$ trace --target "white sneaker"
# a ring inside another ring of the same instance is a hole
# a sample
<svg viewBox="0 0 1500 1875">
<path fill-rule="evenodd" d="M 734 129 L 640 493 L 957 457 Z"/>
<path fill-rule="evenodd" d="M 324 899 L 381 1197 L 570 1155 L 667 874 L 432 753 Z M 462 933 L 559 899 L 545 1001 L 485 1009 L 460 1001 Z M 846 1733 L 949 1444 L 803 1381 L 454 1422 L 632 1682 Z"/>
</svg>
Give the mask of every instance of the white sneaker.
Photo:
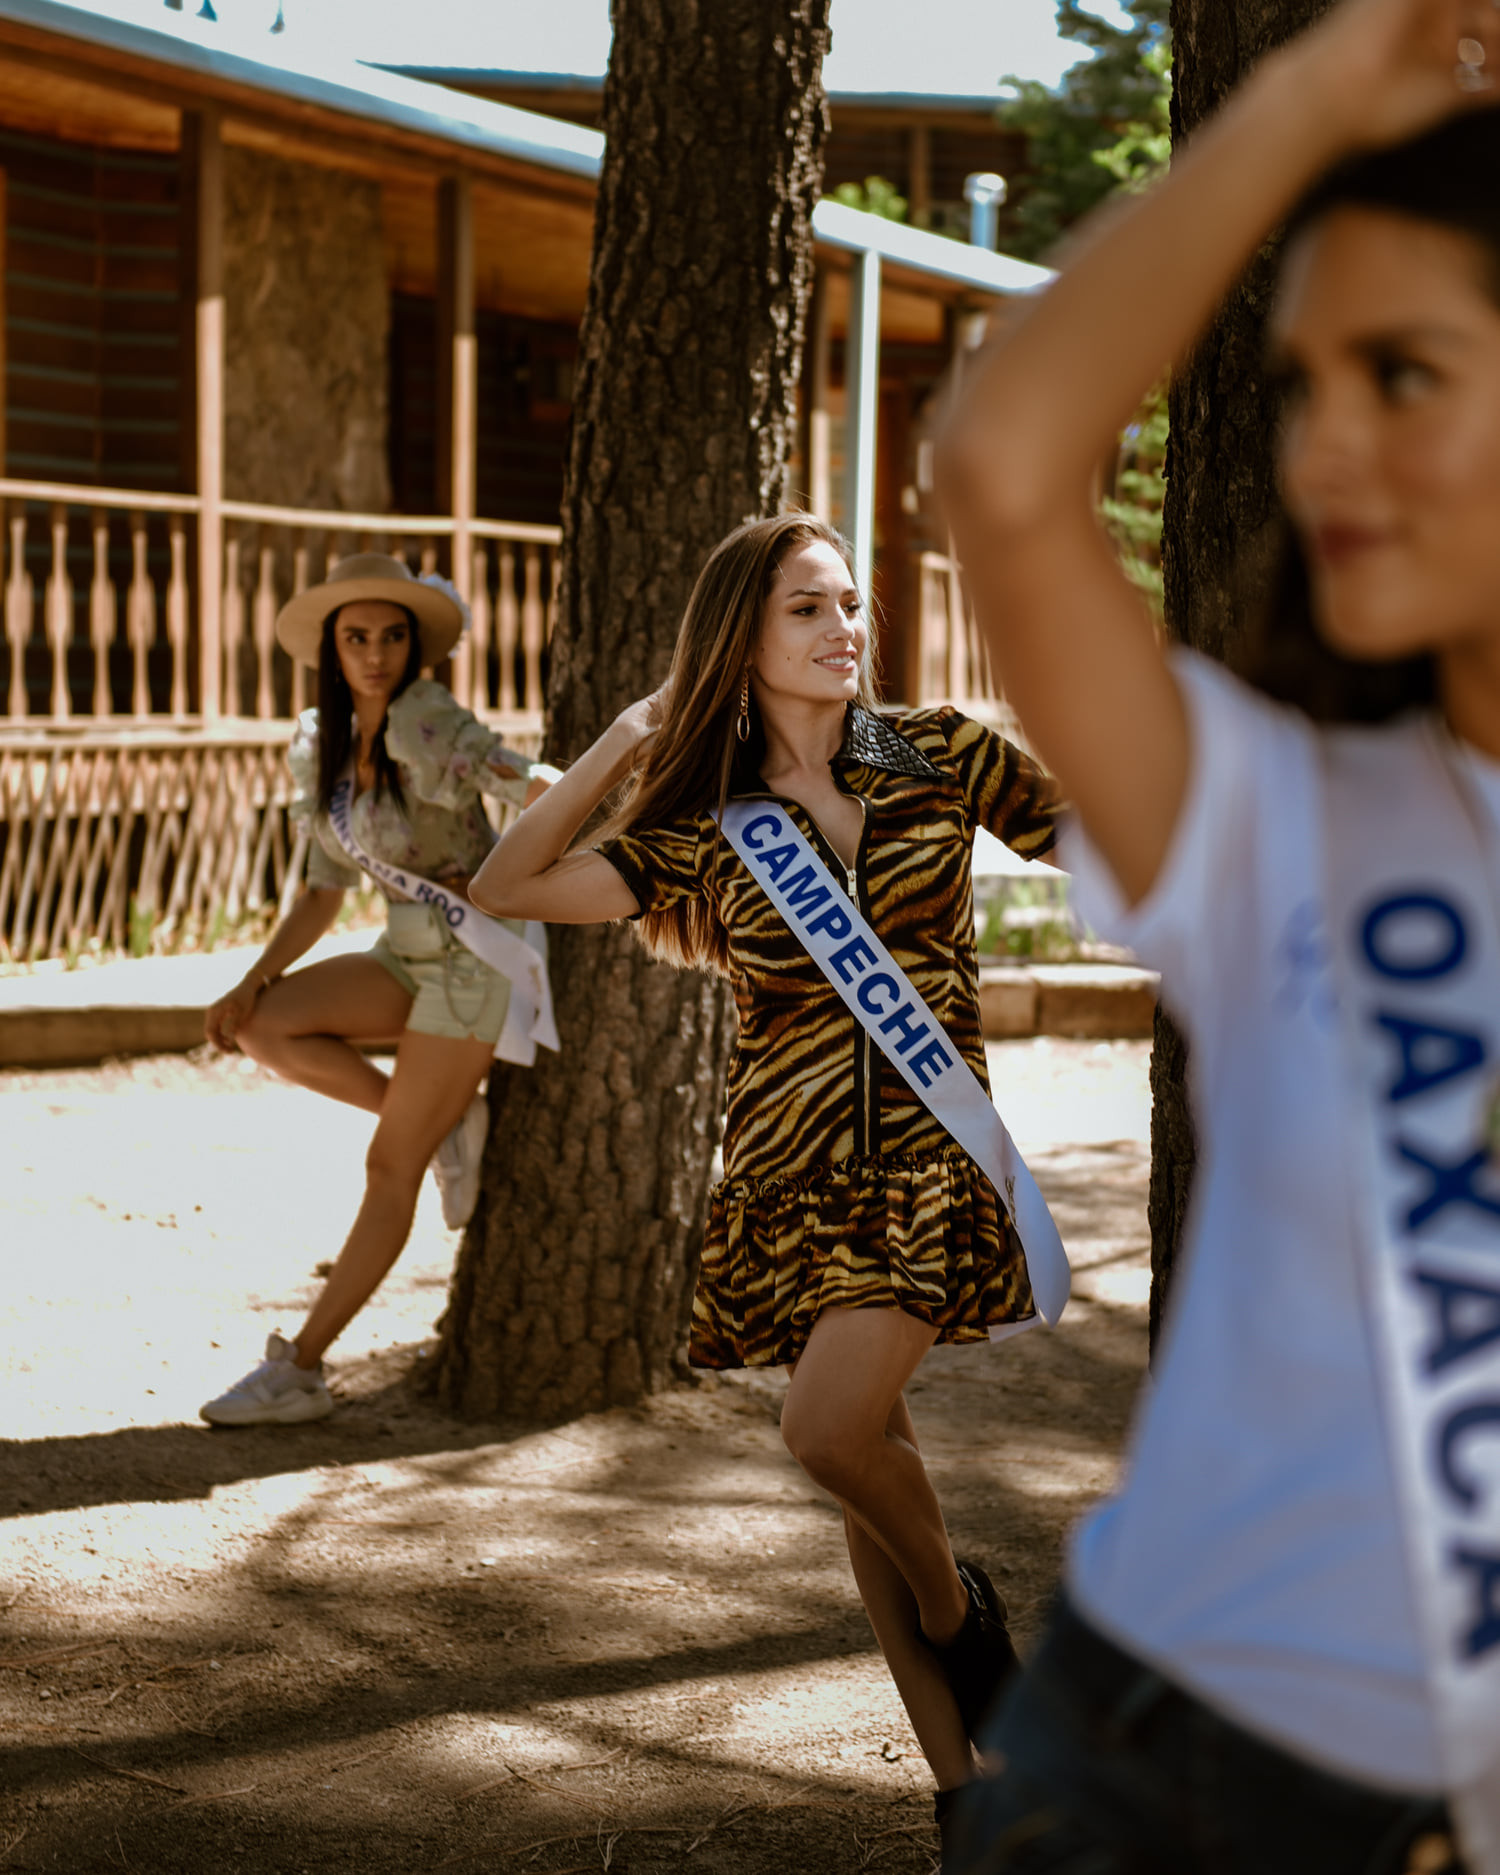
<svg viewBox="0 0 1500 1875">
<path fill-rule="evenodd" d="M 315 1370 L 304 1370 L 293 1364 L 297 1346 L 274 1331 L 268 1336 L 265 1360 L 227 1391 L 200 1408 L 200 1416 L 211 1424 L 231 1426 L 295 1423 L 323 1418 L 333 1411 L 333 1403 L 320 1366 Z"/>
<path fill-rule="evenodd" d="M 467 1224 L 475 1208 L 479 1190 L 482 1159 L 489 1128 L 489 1109 L 484 1097 L 476 1094 L 460 1119 L 445 1137 L 433 1158 L 432 1165 L 440 1195 L 444 1221 L 448 1228 L 457 1229 Z"/>
</svg>

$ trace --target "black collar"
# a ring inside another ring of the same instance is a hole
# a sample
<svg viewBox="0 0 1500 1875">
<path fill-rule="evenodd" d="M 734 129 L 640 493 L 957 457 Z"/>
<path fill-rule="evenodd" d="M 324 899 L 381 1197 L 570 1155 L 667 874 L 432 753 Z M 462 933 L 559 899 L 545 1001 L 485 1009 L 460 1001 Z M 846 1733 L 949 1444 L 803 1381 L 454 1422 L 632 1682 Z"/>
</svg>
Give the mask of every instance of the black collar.
<svg viewBox="0 0 1500 1875">
<path fill-rule="evenodd" d="M 941 771 L 886 719 L 854 702 L 849 706 L 844 737 L 836 760 L 882 769 L 894 773 L 926 778 L 942 778 Z"/>
<path fill-rule="evenodd" d="M 854 702 L 847 707 L 845 730 L 842 742 L 830 765 L 861 766 L 923 779 L 944 779 L 943 773 L 886 719 Z M 755 796 L 765 792 L 766 785 L 758 769 L 764 750 L 758 733 L 738 750 L 729 790 L 731 796 Z"/>
</svg>

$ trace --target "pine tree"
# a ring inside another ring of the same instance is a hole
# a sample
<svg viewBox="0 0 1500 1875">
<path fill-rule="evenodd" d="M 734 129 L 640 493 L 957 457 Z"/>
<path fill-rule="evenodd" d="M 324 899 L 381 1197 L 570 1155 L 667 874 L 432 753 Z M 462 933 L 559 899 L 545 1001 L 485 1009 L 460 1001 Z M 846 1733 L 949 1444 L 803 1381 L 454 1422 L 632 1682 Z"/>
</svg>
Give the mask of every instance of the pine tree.
<svg viewBox="0 0 1500 1875">
<path fill-rule="evenodd" d="M 1071 68 L 1055 91 L 1036 81 L 1011 77 L 1005 83 L 1013 98 L 1000 108 L 1000 120 L 1007 129 L 1023 131 L 1028 139 L 1028 174 L 1019 180 L 1003 243 L 1007 251 L 1023 258 L 1038 259 L 1052 247 L 1069 226 L 1120 186 L 1136 186 L 1165 165 L 1170 145 L 1170 0 L 1128 0 L 1129 27 L 1115 27 L 1088 11 L 1076 0 L 1057 0 L 1058 34 L 1087 48 L 1095 55 Z"/>
</svg>

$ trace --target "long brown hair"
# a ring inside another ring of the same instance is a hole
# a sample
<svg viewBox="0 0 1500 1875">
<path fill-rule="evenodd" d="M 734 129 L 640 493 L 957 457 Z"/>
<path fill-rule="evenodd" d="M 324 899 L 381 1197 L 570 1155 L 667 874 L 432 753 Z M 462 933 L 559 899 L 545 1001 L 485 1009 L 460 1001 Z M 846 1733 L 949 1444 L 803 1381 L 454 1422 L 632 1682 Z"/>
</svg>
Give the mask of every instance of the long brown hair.
<svg viewBox="0 0 1500 1875">
<path fill-rule="evenodd" d="M 756 788 L 766 743 L 758 711 L 752 700 L 748 738 L 742 742 L 736 732 L 741 692 L 762 625 L 764 609 L 787 554 L 816 541 L 833 547 L 852 571 L 850 548 L 840 534 L 821 519 L 801 511 L 742 524 L 713 551 L 698 577 L 684 613 L 662 702 L 661 725 L 607 827 L 596 838 L 649 830 L 686 816 L 721 811 L 732 787 Z M 728 936 L 711 899 L 694 897 L 636 920 L 636 934 L 649 953 L 663 962 L 728 974 Z M 873 622 L 859 676 L 856 701 L 867 708 L 875 707 Z"/>
</svg>

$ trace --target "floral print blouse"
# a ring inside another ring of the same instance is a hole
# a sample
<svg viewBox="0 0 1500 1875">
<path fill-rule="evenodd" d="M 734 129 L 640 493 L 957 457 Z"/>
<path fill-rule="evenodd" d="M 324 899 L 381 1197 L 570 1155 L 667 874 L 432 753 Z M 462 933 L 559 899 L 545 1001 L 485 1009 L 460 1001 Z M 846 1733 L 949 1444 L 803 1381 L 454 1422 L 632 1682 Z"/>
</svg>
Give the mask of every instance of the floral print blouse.
<svg viewBox="0 0 1500 1875">
<path fill-rule="evenodd" d="M 480 794 L 522 806 L 534 765 L 530 759 L 512 750 L 439 684 L 419 678 L 389 705 L 385 737 L 387 750 L 398 767 L 406 801 L 404 811 L 389 794 L 368 789 L 356 801 L 351 815 L 355 836 L 372 856 L 435 880 L 473 874 L 496 840 L 484 810 Z M 318 809 L 318 711 L 310 708 L 300 715 L 287 756 L 293 782 L 292 819 L 310 830 L 306 882 L 314 888 L 357 888 L 363 876 L 342 847 L 326 813 Z M 514 771 L 513 779 L 496 773 L 496 764 Z"/>
</svg>

